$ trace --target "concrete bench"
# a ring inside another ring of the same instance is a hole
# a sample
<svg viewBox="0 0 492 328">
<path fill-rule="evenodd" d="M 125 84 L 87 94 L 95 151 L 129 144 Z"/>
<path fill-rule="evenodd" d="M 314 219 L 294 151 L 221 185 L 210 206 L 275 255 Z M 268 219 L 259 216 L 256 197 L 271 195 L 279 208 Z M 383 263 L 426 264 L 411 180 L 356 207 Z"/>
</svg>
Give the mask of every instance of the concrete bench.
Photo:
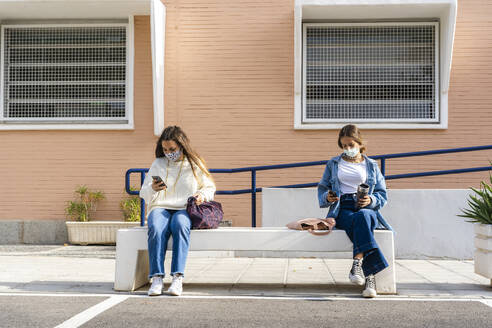
<svg viewBox="0 0 492 328">
<path fill-rule="evenodd" d="M 242 228 L 224 228 L 210 230 L 191 230 L 190 251 L 283 251 L 306 252 L 352 252 L 352 244 L 343 230 L 336 230 L 326 236 L 314 236 L 306 231 L 290 230 L 282 227 Z M 117 233 L 115 280 L 114 289 L 121 291 L 133 291 L 148 283 L 149 264 L 147 250 L 147 227 L 137 227 L 128 229 L 120 229 Z M 394 243 L 392 231 L 382 230 L 375 230 L 375 237 L 390 266 L 377 274 L 376 279 L 377 293 L 382 294 L 396 294 L 394 259 Z M 168 249 L 172 249 L 172 239 L 170 239 Z"/>
</svg>

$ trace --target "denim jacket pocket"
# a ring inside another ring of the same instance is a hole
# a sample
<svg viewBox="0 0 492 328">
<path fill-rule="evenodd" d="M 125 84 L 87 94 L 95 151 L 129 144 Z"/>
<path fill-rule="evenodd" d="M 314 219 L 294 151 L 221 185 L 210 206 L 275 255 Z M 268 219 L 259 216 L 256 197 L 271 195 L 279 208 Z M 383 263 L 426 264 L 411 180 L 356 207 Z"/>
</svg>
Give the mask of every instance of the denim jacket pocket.
<svg viewBox="0 0 492 328">
<path fill-rule="evenodd" d="M 331 190 L 335 192 L 339 197 L 339 191 L 338 182 L 336 178 L 331 178 L 330 181 L 331 186 Z"/>
</svg>

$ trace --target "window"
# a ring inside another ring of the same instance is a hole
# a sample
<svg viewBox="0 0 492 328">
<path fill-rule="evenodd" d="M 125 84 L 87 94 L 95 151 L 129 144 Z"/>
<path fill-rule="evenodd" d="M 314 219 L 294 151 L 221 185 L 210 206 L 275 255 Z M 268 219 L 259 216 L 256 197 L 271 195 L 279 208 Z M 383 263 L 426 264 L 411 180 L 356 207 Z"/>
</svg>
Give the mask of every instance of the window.
<svg viewBox="0 0 492 328">
<path fill-rule="evenodd" d="M 5 123 L 44 124 L 48 123 L 83 124 L 129 124 L 130 117 L 128 94 L 128 24 L 106 24 L 100 25 L 2 25 L 2 109 L 0 113 L 0 122 Z"/>
<path fill-rule="evenodd" d="M 438 32 L 439 26 L 437 22 L 387 22 L 383 23 L 303 23 L 302 123 L 426 123 L 439 122 L 439 93 Z"/>
</svg>

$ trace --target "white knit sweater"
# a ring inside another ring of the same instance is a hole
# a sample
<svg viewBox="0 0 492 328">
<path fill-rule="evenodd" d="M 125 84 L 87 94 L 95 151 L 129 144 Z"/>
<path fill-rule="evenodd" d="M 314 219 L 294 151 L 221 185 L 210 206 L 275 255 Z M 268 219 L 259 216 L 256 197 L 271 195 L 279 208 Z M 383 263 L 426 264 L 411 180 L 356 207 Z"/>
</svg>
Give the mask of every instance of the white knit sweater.
<svg viewBox="0 0 492 328">
<path fill-rule="evenodd" d="M 185 209 L 188 198 L 198 192 L 202 194 L 205 202 L 213 200 L 216 189 L 214 182 L 200 169 L 195 166 L 196 179 L 193 173 L 190 164 L 186 158 L 181 161 L 173 162 L 164 157 L 162 158 L 157 158 L 152 164 L 141 188 L 140 195 L 145 201 L 147 205 L 147 215 L 153 208 L 162 208 L 174 210 L 178 210 Z M 167 186 L 167 189 L 157 192 L 152 189 L 152 176 L 160 176 Z"/>
</svg>

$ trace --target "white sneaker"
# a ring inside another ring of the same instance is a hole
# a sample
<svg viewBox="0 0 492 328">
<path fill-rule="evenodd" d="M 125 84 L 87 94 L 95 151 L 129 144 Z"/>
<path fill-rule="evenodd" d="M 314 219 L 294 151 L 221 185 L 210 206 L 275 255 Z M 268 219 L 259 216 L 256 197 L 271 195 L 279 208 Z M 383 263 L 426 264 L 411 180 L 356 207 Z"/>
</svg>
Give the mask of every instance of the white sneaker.
<svg viewBox="0 0 492 328">
<path fill-rule="evenodd" d="M 373 298 L 377 296 L 376 287 L 375 276 L 371 274 L 366 277 L 365 289 L 363 291 L 362 296 L 368 298 Z"/>
<path fill-rule="evenodd" d="M 359 285 L 363 285 L 364 283 L 364 274 L 362 268 L 362 259 L 354 259 L 353 264 L 353 265 L 349 274 L 349 280 L 353 283 Z"/>
<path fill-rule="evenodd" d="M 171 285 L 167 291 L 168 294 L 175 296 L 180 296 L 182 293 L 183 288 L 182 287 L 183 276 L 181 275 L 174 275 L 172 281 Z"/>
<path fill-rule="evenodd" d="M 148 296 L 154 296 L 161 295 L 164 286 L 163 285 L 163 277 L 159 276 L 155 276 L 153 277 L 152 278 L 152 284 L 148 291 Z"/>
</svg>

